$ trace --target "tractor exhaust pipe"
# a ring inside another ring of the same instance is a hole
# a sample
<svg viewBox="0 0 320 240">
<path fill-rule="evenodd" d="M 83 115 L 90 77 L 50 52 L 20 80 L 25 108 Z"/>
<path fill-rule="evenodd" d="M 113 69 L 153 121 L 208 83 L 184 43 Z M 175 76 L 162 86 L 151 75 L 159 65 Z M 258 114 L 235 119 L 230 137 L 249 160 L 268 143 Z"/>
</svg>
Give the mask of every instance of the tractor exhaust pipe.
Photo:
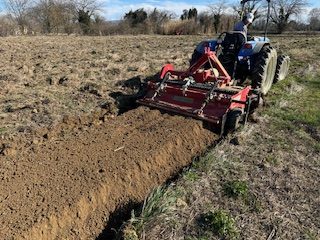
<svg viewBox="0 0 320 240">
<path fill-rule="evenodd" d="M 269 22 L 270 16 L 271 3 L 271 0 L 267 0 L 268 4 L 267 20 L 266 22 L 264 34 L 264 40 L 265 42 L 266 38 Z"/>
</svg>

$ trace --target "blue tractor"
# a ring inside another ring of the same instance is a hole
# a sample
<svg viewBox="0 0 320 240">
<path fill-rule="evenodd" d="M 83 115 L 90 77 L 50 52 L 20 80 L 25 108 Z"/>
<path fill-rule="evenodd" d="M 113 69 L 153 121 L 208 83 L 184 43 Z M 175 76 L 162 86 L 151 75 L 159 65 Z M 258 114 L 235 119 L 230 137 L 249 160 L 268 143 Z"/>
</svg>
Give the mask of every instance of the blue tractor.
<svg viewBox="0 0 320 240">
<path fill-rule="evenodd" d="M 273 83 L 283 80 L 288 75 L 290 60 L 289 56 L 283 55 L 278 55 L 276 50 L 271 45 L 270 40 L 266 36 L 270 14 L 270 0 L 267 0 L 268 4 L 268 14 L 265 29 L 264 37 L 248 37 L 242 32 L 232 31 L 234 32 L 224 32 L 216 39 L 211 39 L 203 41 L 196 47 L 190 61 L 191 65 L 197 61 L 204 53 L 206 47 L 210 47 L 211 51 L 215 51 L 220 61 L 231 77 L 236 80 L 237 84 L 240 85 L 244 84 L 249 81 L 251 86 L 259 91 L 262 95 L 266 95 Z M 245 4 L 252 0 L 242 0 L 242 16 L 245 8 Z M 205 67 L 210 68 L 210 66 L 203 66 Z"/>
</svg>

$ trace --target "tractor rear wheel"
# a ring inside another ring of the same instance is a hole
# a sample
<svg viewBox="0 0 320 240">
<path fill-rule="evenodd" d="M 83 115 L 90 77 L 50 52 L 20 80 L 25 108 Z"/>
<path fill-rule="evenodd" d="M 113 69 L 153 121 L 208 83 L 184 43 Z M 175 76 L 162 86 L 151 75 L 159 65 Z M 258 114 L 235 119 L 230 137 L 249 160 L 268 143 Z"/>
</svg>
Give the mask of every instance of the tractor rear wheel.
<svg viewBox="0 0 320 240">
<path fill-rule="evenodd" d="M 275 83 L 279 81 L 281 81 L 286 78 L 287 74 L 288 75 L 290 63 L 290 57 L 286 55 L 279 55 L 277 61 L 277 65 L 275 74 L 273 82 Z"/>
<path fill-rule="evenodd" d="M 270 89 L 272 85 L 276 70 L 277 62 L 277 53 L 275 49 L 270 46 L 265 46 L 261 51 L 257 57 L 256 62 L 253 67 L 253 70 L 251 76 L 252 82 L 252 86 L 255 88 L 259 88 L 262 95 L 266 95 L 267 93 Z"/>
</svg>

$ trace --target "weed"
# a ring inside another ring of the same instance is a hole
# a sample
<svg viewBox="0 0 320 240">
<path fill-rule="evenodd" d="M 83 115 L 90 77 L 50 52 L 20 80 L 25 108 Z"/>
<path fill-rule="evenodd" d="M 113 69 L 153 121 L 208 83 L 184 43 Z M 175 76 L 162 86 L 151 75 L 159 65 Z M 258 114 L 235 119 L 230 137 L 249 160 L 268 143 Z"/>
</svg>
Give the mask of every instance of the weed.
<svg viewBox="0 0 320 240">
<path fill-rule="evenodd" d="M 233 181 L 229 181 L 224 184 L 223 189 L 225 193 L 228 197 L 238 198 L 239 197 L 246 197 L 248 194 L 248 187 L 247 182 L 244 181 L 240 181 L 237 180 Z"/>
<path fill-rule="evenodd" d="M 261 204 L 261 203 L 255 194 L 251 193 L 249 193 L 244 199 L 245 204 L 248 206 L 249 206 L 250 211 L 253 212 L 261 212 L 262 207 Z"/>
<path fill-rule="evenodd" d="M 206 174 L 211 172 L 212 168 L 213 165 L 219 163 L 219 162 L 215 155 L 209 152 L 209 153 L 205 154 L 207 155 L 201 156 L 193 161 L 191 169 L 193 169 L 197 171 L 197 172 L 206 173 Z"/>
<path fill-rule="evenodd" d="M 316 240 L 317 238 L 316 234 L 314 234 L 311 230 L 307 230 L 305 234 L 304 235 L 305 239 L 308 240 Z"/>
<path fill-rule="evenodd" d="M 203 237 L 186 237 L 185 240 L 208 240 L 211 238 L 207 237 L 201 236 Z"/>
<path fill-rule="evenodd" d="M 189 181 L 194 182 L 198 180 L 199 178 L 199 174 L 198 176 L 197 172 L 190 170 L 186 172 L 183 176 L 183 178 Z"/>
<path fill-rule="evenodd" d="M 236 181 L 229 181 L 224 184 L 223 188 L 224 192 L 228 197 L 237 198 L 241 198 L 248 207 L 249 207 L 250 211 L 259 212 L 260 212 L 261 208 L 261 204 L 257 197 L 253 193 L 249 192 L 249 190 L 247 182 L 235 180 Z"/>
<path fill-rule="evenodd" d="M 266 113 L 278 120 L 276 123 L 280 128 L 285 128 L 295 130 L 299 129 L 299 124 L 291 124 L 294 123 L 303 123 L 312 126 L 318 126 L 320 123 L 320 113 L 318 110 L 318 105 L 313 103 L 316 103 L 320 96 L 319 85 L 317 85 L 319 75 L 314 76 L 305 76 L 303 79 L 299 76 L 293 76 L 284 81 L 280 84 L 275 85 L 271 93 L 270 100 L 272 107 L 266 109 Z M 279 105 L 280 100 L 286 100 L 289 104 L 285 108 L 281 108 Z"/>
<path fill-rule="evenodd" d="M 237 230 L 235 226 L 235 222 L 233 218 L 227 213 L 225 211 L 218 209 L 220 210 L 210 211 L 200 216 L 199 221 L 200 226 L 206 230 L 209 230 L 213 232 L 213 233 L 225 238 L 233 239 L 237 238 L 238 234 Z"/>
<path fill-rule="evenodd" d="M 176 196 L 171 195 L 168 193 L 170 192 L 165 189 L 161 187 L 159 187 L 154 190 L 145 200 L 140 214 L 138 218 L 135 215 L 134 209 L 131 214 L 131 219 L 130 221 L 135 228 L 137 232 L 139 232 L 143 230 L 144 223 L 146 222 L 153 217 L 165 212 L 168 211 L 169 207 L 173 205 L 176 201 Z"/>
<path fill-rule="evenodd" d="M 124 228 L 123 235 L 122 239 L 125 240 L 139 240 L 139 238 L 136 231 L 135 230 L 130 228 L 126 228 L 125 230 Z"/>
<path fill-rule="evenodd" d="M 277 158 L 277 157 L 270 155 L 266 157 L 266 161 L 271 164 L 274 165 L 278 165 L 279 163 L 278 159 Z"/>
<path fill-rule="evenodd" d="M 6 105 L 3 110 L 5 112 L 9 113 L 10 112 L 14 112 L 14 110 L 12 106 L 13 105 Z"/>
</svg>

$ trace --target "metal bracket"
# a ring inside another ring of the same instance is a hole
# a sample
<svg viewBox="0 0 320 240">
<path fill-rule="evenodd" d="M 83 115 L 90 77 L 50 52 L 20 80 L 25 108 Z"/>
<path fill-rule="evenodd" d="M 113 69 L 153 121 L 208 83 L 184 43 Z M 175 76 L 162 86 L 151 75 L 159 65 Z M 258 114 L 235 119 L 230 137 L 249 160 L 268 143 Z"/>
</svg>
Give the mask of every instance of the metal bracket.
<svg viewBox="0 0 320 240">
<path fill-rule="evenodd" d="M 165 83 L 169 78 L 170 77 L 170 73 L 167 73 L 159 85 L 151 99 L 154 100 L 154 99 L 159 93 L 165 89 L 167 85 Z"/>
<path fill-rule="evenodd" d="M 194 82 L 194 78 L 190 76 L 187 81 L 186 84 L 185 83 L 182 87 L 183 96 L 187 95 L 186 94 L 186 91 L 191 84 L 192 83 Z"/>
<path fill-rule="evenodd" d="M 214 84 L 210 91 L 207 93 L 207 97 L 206 98 L 202 104 L 201 108 L 197 110 L 194 111 L 194 113 L 198 114 L 200 117 L 203 113 L 203 110 L 210 101 L 212 100 L 214 91 L 216 90 L 217 83 L 215 84 Z"/>
</svg>

